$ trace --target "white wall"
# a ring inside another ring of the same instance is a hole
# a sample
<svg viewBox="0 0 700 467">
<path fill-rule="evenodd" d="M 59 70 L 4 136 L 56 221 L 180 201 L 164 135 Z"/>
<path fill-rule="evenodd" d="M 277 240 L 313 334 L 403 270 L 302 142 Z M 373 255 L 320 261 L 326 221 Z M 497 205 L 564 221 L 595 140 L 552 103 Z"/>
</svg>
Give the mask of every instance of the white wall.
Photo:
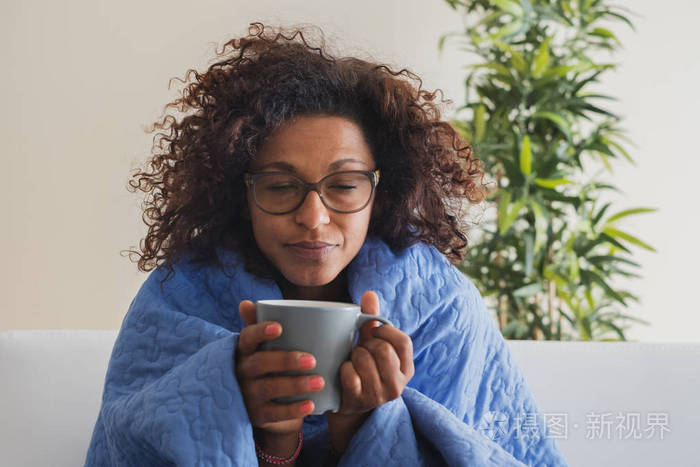
<svg viewBox="0 0 700 467">
<path fill-rule="evenodd" d="M 643 279 L 628 282 L 628 287 L 639 295 L 641 303 L 630 306 L 629 312 L 651 322 L 651 326 L 637 326 L 631 330 L 628 337 L 642 341 L 700 341 L 700 308 L 695 289 L 700 265 L 700 252 L 697 242 L 700 219 L 697 210 L 698 175 L 700 171 L 700 150 L 697 144 L 700 98 L 700 53 L 697 48 L 696 18 L 700 15 L 700 4 L 686 0 L 662 2 L 650 0 L 627 0 L 620 2 L 640 15 L 634 19 L 637 33 L 626 27 L 615 27 L 624 48 L 617 56 L 620 71 L 605 78 L 606 92 L 620 99 L 612 108 L 624 118 L 623 125 L 638 147 L 631 152 L 637 164 L 621 163 L 616 165 L 615 181 L 625 194 L 615 198 L 622 207 L 651 206 L 659 208 L 659 212 L 628 219 L 624 229 L 640 237 L 658 249 L 656 254 L 638 249 L 635 255 L 643 266 Z"/>
<path fill-rule="evenodd" d="M 436 54 L 440 34 L 461 28 L 462 19 L 440 0 L 327 2 L 322 0 L 288 1 L 163 1 L 136 2 L 11 0 L 4 2 L 0 25 L 0 49 L 3 60 L 0 88 L 5 90 L 0 125 L 4 175 L 2 184 L 3 216 L 2 243 L 8 246 L 2 268 L 0 328 L 117 328 L 136 291 L 146 276 L 118 251 L 137 245 L 146 232 L 139 212 L 139 196 L 125 191 L 130 169 L 140 166 L 150 152 L 151 137 L 142 130 L 159 116 L 163 105 L 176 95 L 166 88 L 170 77 L 182 77 L 188 68 L 202 69 L 213 56 L 214 47 L 233 36 L 245 34 L 249 22 L 318 24 L 343 53 L 368 55 L 399 68 L 406 67 L 422 76 L 427 89 L 439 87 L 459 105 L 464 101 L 462 64 L 468 59 L 453 46 L 441 59 Z M 640 148 L 633 152 L 639 167 L 620 167 L 618 183 L 626 193 L 619 206 L 654 205 L 662 212 L 629 223 L 630 228 L 659 249 L 659 254 L 637 254 L 644 267 L 644 279 L 631 284 L 644 302 L 629 311 L 652 322 L 652 327 L 632 329 L 630 338 L 648 341 L 700 341 L 698 307 L 694 305 L 692 281 L 700 256 L 690 239 L 697 224 L 689 190 L 698 167 L 693 139 L 694 105 L 699 102 L 696 82 L 700 82 L 700 59 L 691 46 L 692 19 L 700 12 L 698 4 L 678 0 L 662 2 L 624 0 L 644 17 L 637 19 L 638 34 L 620 31 L 626 50 L 617 57 L 623 63 L 619 72 L 605 81 L 609 93 L 621 98 L 615 109 L 626 117 L 625 125 Z"/>
</svg>

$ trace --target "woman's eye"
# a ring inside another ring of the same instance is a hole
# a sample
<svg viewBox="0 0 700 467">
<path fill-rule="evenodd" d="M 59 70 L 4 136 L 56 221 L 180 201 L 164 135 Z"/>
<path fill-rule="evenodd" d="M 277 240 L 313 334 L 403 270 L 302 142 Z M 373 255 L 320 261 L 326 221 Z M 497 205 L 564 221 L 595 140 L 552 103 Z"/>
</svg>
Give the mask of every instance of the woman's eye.
<svg viewBox="0 0 700 467">
<path fill-rule="evenodd" d="M 356 185 L 352 185 L 334 184 L 329 187 L 330 189 L 340 191 L 348 191 L 356 189 L 357 187 Z"/>
<path fill-rule="evenodd" d="M 267 190 L 274 192 L 282 192 L 294 190 L 296 189 L 296 185 L 290 184 L 281 184 L 279 185 L 270 185 L 266 187 L 266 191 Z"/>
</svg>

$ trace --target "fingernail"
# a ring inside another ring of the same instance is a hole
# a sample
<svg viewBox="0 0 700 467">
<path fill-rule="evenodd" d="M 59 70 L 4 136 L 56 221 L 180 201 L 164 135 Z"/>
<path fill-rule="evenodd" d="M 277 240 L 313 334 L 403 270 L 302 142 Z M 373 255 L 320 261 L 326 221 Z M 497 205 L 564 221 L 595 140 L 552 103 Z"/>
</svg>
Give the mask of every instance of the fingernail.
<svg viewBox="0 0 700 467">
<path fill-rule="evenodd" d="M 266 335 L 275 335 L 277 332 L 277 326 L 274 324 L 271 324 L 267 325 L 264 331 Z"/>
<path fill-rule="evenodd" d="M 319 389 L 320 389 L 324 386 L 324 382 L 323 378 L 319 376 L 315 376 L 315 377 L 310 378 L 308 383 L 310 388 L 314 390 Z"/>
<path fill-rule="evenodd" d="M 300 406 L 300 411 L 303 413 L 309 413 L 313 411 L 314 407 L 314 405 L 312 401 L 308 401 L 306 402 Z"/>
<path fill-rule="evenodd" d="M 303 355 L 299 360 L 299 365 L 303 368 L 309 369 L 314 367 L 316 363 L 315 359 L 313 356 L 309 355 Z"/>
</svg>

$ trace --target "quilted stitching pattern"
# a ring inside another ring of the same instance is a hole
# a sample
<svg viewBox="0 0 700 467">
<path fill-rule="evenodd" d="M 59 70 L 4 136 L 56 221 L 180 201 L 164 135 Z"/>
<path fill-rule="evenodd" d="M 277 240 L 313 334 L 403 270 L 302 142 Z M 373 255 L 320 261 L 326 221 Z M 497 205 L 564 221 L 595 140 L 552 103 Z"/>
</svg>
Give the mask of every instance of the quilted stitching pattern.
<svg viewBox="0 0 700 467">
<path fill-rule="evenodd" d="M 394 254 L 383 241 L 369 237 L 348 269 L 349 293 L 356 304 L 367 289 L 378 293 L 382 314 L 413 339 L 416 373 L 401 397 L 376 409 L 355 436 L 339 465 L 567 465 L 542 420 L 537 404 L 473 283 L 452 266 L 435 248 L 419 243 Z M 245 272 L 235 251 L 219 251 L 222 260 L 227 266 L 227 275 L 212 267 L 190 265 L 185 257 L 175 265 L 175 274 L 160 288 L 166 270 L 159 268 L 151 273 L 135 297 L 124 320 L 109 363 L 102 403 L 85 465 L 121 465 L 244 466 L 257 465 L 251 427 L 235 377 L 233 356 L 242 322 L 238 314 L 238 303 L 245 298 L 253 300 L 282 298 L 275 282 L 261 280 Z M 300 459 L 304 465 L 320 465 L 329 448 L 326 416 L 307 416 L 303 427 L 305 442 Z M 528 428 L 527 437 L 514 425 L 494 436 L 483 426 L 495 412 L 515 421 L 522 414 L 538 413 L 536 426 Z"/>
</svg>

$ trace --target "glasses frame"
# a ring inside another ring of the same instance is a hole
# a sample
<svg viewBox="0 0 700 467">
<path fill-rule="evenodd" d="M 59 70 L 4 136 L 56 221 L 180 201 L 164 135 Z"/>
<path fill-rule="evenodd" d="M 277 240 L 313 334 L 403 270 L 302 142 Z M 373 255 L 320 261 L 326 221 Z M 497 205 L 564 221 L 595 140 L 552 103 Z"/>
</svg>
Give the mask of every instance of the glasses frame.
<svg viewBox="0 0 700 467">
<path fill-rule="evenodd" d="M 251 193 L 256 206 L 264 212 L 273 215 L 281 215 L 288 214 L 297 210 L 304 202 L 310 191 L 315 191 L 326 208 L 337 213 L 347 214 L 359 212 L 367 207 L 373 196 L 380 179 L 380 170 L 373 171 L 351 170 L 334 172 L 325 176 L 314 183 L 309 183 L 291 173 L 282 171 L 275 171 L 248 173 L 244 173 L 244 180 Z M 365 175 L 371 180 L 371 190 L 367 201 L 362 207 L 349 211 L 344 211 L 333 208 L 327 204 L 320 190 L 320 185 L 329 177 L 345 173 L 360 173 Z M 265 175 L 284 175 L 289 176 L 299 181 L 304 188 L 303 194 L 300 199 L 299 203 L 292 209 L 282 212 L 273 212 L 266 209 L 261 206 L 257 199 L 254 188 L 256 180 Z"/>
</svg>

